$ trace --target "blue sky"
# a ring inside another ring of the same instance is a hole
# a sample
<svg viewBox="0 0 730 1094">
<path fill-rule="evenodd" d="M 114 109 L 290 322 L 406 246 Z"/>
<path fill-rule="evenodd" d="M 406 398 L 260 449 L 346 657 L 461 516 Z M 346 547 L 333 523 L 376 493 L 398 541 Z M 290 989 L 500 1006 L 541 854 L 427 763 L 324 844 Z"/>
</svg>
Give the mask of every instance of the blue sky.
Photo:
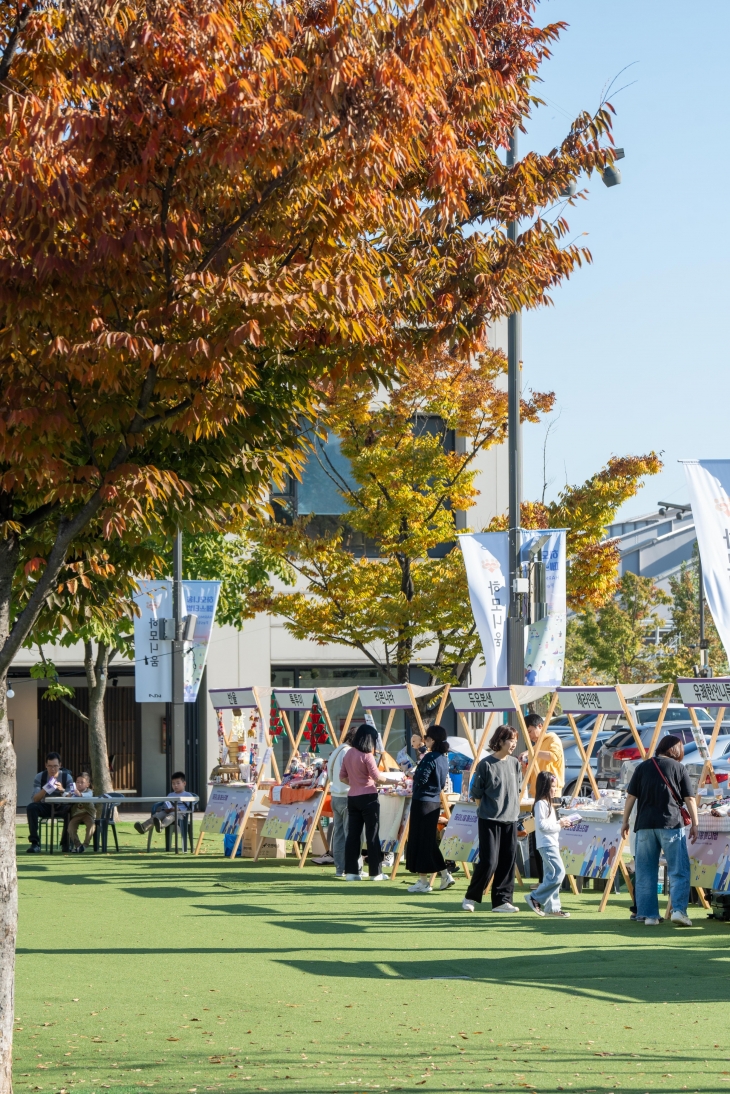
<svg viewBox="0 0 730 1094">
<path fill-rule="evenodd" d="M 662 450 L 665 467 L 621 512 L 628 517 L 652 509 L 658 500 L 687 502 L 681 458 L 730 458 L 730 429 L 728 421 L 729 229 L 727 192 L 730 187 L 730 142 L 728 138 L 727 43 L 730 38 L 730 0 L 706 0 L 701 4 L 659 0 L 541 0 L 535 17 L 541 22 L 569 22 L 544 69 L 536 92 L 548 101 L 530 121 L 520 149 L 550 150 L 564 136 L 572 117 L 584 108 L 595 110 L 603 88 L 622 68 L 635 62 L 618 83 L 637 81 L 614 99 L 616 145 L 625 147 L 621 186 L 607 189 L 597 175 L 587 183 L 588 199 L 567 212 L 572 236 L 583 233 L 594 259 L 552 295 L 555 306 L 524 314 L 524 387 L 556 391 L 559 418 L 547 441 L 548 498 L 556 495 L 566 482 L 582 482 L 611 456 Z M 542 493 L 544 425 L 524 427 L 525 497 L 538 499 Z"/>
</svg>

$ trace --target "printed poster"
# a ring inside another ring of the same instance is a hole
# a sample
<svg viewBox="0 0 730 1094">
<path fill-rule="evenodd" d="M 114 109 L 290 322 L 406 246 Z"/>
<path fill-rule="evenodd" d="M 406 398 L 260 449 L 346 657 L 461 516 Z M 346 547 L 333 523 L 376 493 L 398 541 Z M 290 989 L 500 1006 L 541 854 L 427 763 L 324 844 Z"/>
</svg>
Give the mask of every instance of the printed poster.
<svg viewBox="0 0 730 1094">
<path fill-rule="evenodd" d="M 452 807 L 452 812 L 443 835 L 441 843 L 441 852 L 445 859 L 453 860 L 459 862 L 475 862 L 478 858 L 478 828 L 477 807 L 475 803 L 458 803 Z"/>
<path fill-rule="evenodd" d="M 252 787 L 235 787 L 215 786 L 211 791 L 205 813 L 201 823 L 201 831 L 209 833 L 232 834 L 237 832 L 253 794 Z"/>
<path fill-rule="evenodd" d="M 560 836 L 560 849 L 567 874 L 588 878 L 604 879 L 608 878 L 621 842 L 621 816 L 614 820 L 603 822 L 583 819 L 570 827 L 561 829 Z"/>
<path fill-rule="evenodd" d="M 709 890 L 715 890 L 726 892 L 730 891 L 730 832 L 724 832 L 700 830 L 695 844 L 687 843 L 690 860 L 690 884 Z"/>
<path fill-rule="evenodd" d="M 287 803 L 275 803 L 270 807 L 269 812 L 261 831 L 261 836 L 266 838 L 290 840 L 300 842 L 305 842 L 310 834 L 320 802 L 320 795 L 318 794 L 309 799 Z"/>
<path fill-rule="evenodd" d="M 379 829 L 381 848 L 384 853 L 397 851 L 403 834 L 408 814 L 405 804 L 410 803 L 410 799 L 404 795 L 390 794 L 379 794 L 380 810 Z M 363 840 L 363 847 L 367 846 Z"/>
</svg>

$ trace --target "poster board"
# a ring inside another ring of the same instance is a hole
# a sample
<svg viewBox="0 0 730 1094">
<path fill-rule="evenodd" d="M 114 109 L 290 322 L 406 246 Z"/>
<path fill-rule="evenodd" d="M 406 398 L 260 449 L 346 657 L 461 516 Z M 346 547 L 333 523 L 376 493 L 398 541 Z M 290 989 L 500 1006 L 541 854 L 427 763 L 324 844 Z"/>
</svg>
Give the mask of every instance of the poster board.
<svg viewBox="0 0 730 1094">
<path fill-rule="evenodd" d="M 441 843 L 441 851 L 444 858 L 462 862 L 473 863 L 477 860 L 479 850 L 477 806 L 474 802 L 459 802 L 453 806 Z"/>
<path fill-rule="evenodd" d="M 236 832 L 249 805 L 253 796 L 253 788 L 249 786 L 229 786 L 222 784 L 212 788 L 201 824 L 201 830 L 206 833 L 226 835 Z"/>
<path fill-rule="evenodd" d="M 250 791 L 250 795 L 238 825 L 235 844 L 232 850 L 231 861 L 235 862 L 236 855 L 252 812 L 253 805 L 262 780 L 267 763 L 270 761 L 277 779 L 279 774 L 268 729 L 268 707 L 272 688 L 253 686 L 254 687 L 223 689 L 209 689 L 209 695 L 213 706 L 220 718 L 224 710 L 241 711 L 257 711 L 259 719 L 259 735 L 265 746 L 259 764 L 255 783 L 248 787 L 223 784 L 215 784 L 211 793 L 211 799 L 216 791 L 223 788 L 240 791 Z M 215 828 L 208 828 L 202 823 L 194 853 L 199 854 L 203 838 L 206 833 L 211 833 Z M 210 824 L 215 825 L 212 818 Z M 211 812 L 211 818 L 216 815 Z"/>
<path fill-rule="evenodd" d="M 302 843 L 311 842 L 310 836 L 314 833 L 323 802 L 323 793 L 317 793 L 312 798 L 288 803 L 272 803 L 261 830 L 259 843 L 254 858 L 258 859 L 263 839 L 282 839 Z"/>
<path fill-rule="evenodd" d="M 384 853 L 396 852 L 402 842 L 409 814 L 410 798 L 404 794 L 379 794 L 380 813 L 379 830 L 381 849 Z"/>
<path fill-rule="evenodd" d="M 730 889 L 730 818 L 716 818 L 702 814 L 700 818 L 698 837 L 694 844 L 688 843 L 690 863 L 690 885 L 696 888 L 713 890 L 728 893 Z"/>
</svg>

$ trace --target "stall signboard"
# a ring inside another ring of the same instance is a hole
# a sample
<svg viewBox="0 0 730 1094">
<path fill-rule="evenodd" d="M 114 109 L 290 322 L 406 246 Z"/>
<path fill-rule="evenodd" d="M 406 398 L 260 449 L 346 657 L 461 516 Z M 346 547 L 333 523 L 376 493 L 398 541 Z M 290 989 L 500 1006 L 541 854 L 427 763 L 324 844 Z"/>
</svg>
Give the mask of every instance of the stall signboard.
<svg viewBox="0 0 730 1094">
<path fill-rule="evenodd" d="M 449 697 L 457 713 L 480 712 L 495 712 L 514 711 L 523 705 L 537 700 L 552 692 L 553 688 L 522 685 L 515 685 L 495 688 L 478 687 L 450 688 Z"/>
<path fill-rule="evenodd" d="M 560 836 L 560 850 L 567 873 L 574 876 L 599 879 L 605 879 L 609 876 L 621 843 L 621 817 L 617 816 L 614 820 L 598 821 L 591 819 L 582 819 L 570 827 L 561 829 Z"/>
<path fill-rule="evenodd" d="M 701 817 L 701 825 L 696 842 L 687 844 L 690 858 L 690 885 L 704 889 L 726 892 L 730 891 L 730 831 L 711 831 L 703 829 Z"/>
<path fill-rule="evenodd" d="M 401 794 L 381 794 L 379 797 L 380 809 L 379 832 L 382 852 L 386 853 L 397 851 L 403 835 L 407 818 L 406 804 L 410 799 Z"/>
<path fill-rule="evenodd" d="M 306 841 L 313 827 L 319 808 L 321 795 L 317 794 L 310 799 L 288 803 L 275 803 L 271 805 L 268 815 L 261 829 L 261 838 L 290 840 L 300 842 Z"/>
<path fill-rule="evenodd" d="M 705 708 L 730 707 L 730 678 L 678 678 L 677 683 L 683 704 L 688 707 L 700 706 Z"/>
<path fill-rule="evenodd" d="M 248 709 L 257 707 L 257 703 L 253 688 L 245 688 L 241 689 L 210 689 L 209 693 L 212 705 L 216 710 L 231 709 Z"/>
<path fill-rule="evenodd" d="M 289 711 L 294 710 L 309 711 L 313 702 L 317 697 L 316 689 L 282 689 L 276 688 L 274 693 L 279 709 Z"/>
<path fill-rule="evenodd" d="M 568 687 L 558 687 L 559 700 L 563 713 L 581 714 L 592 712 L 616 714 L 623 713 L 624 709 L 615 687 L 606 686 L 593 688 L 581 687 L 572 688 Z"/>
<path fill-rule="evenodd" d="M 373 688 L 365 687 L 359 687 L 359 696 L 361 704 L 364 709 L 412 709 L 412 699 L 407 685 L 393 685 Z"/>
<path fill-rule="evenodd" d="M 444 858 L 460 862 L 475 862 L 478 857 L 478 827 L 477 808 L 476 804 L 460 802 L 454 805 L 441 841 L 441 852 Z"/>
<path fill-rule="evenodd" d="M 229 787 L 222 785 L 212 788 L 201 824 L 201 831 L 206 833 L 233 834 L 237 833 L 253 794 L 253 787 Z"/>
</svg>

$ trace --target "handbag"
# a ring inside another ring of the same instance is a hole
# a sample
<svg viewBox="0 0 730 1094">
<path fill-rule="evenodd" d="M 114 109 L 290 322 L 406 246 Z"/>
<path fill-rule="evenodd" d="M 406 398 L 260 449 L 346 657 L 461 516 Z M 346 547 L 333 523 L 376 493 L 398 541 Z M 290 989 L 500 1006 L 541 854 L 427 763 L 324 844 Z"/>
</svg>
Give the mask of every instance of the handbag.
<svg viewBox="0 0 730 1094">
<path fill-rule="evenodd" d="M 666 778 L 655 758 L 653 756 L 651 760 L 662 778 L 679 808 L 682 820 L 685 827 L 692 824 L 692 819 L 689 812 L 684 804 Z"/>
</svg>

